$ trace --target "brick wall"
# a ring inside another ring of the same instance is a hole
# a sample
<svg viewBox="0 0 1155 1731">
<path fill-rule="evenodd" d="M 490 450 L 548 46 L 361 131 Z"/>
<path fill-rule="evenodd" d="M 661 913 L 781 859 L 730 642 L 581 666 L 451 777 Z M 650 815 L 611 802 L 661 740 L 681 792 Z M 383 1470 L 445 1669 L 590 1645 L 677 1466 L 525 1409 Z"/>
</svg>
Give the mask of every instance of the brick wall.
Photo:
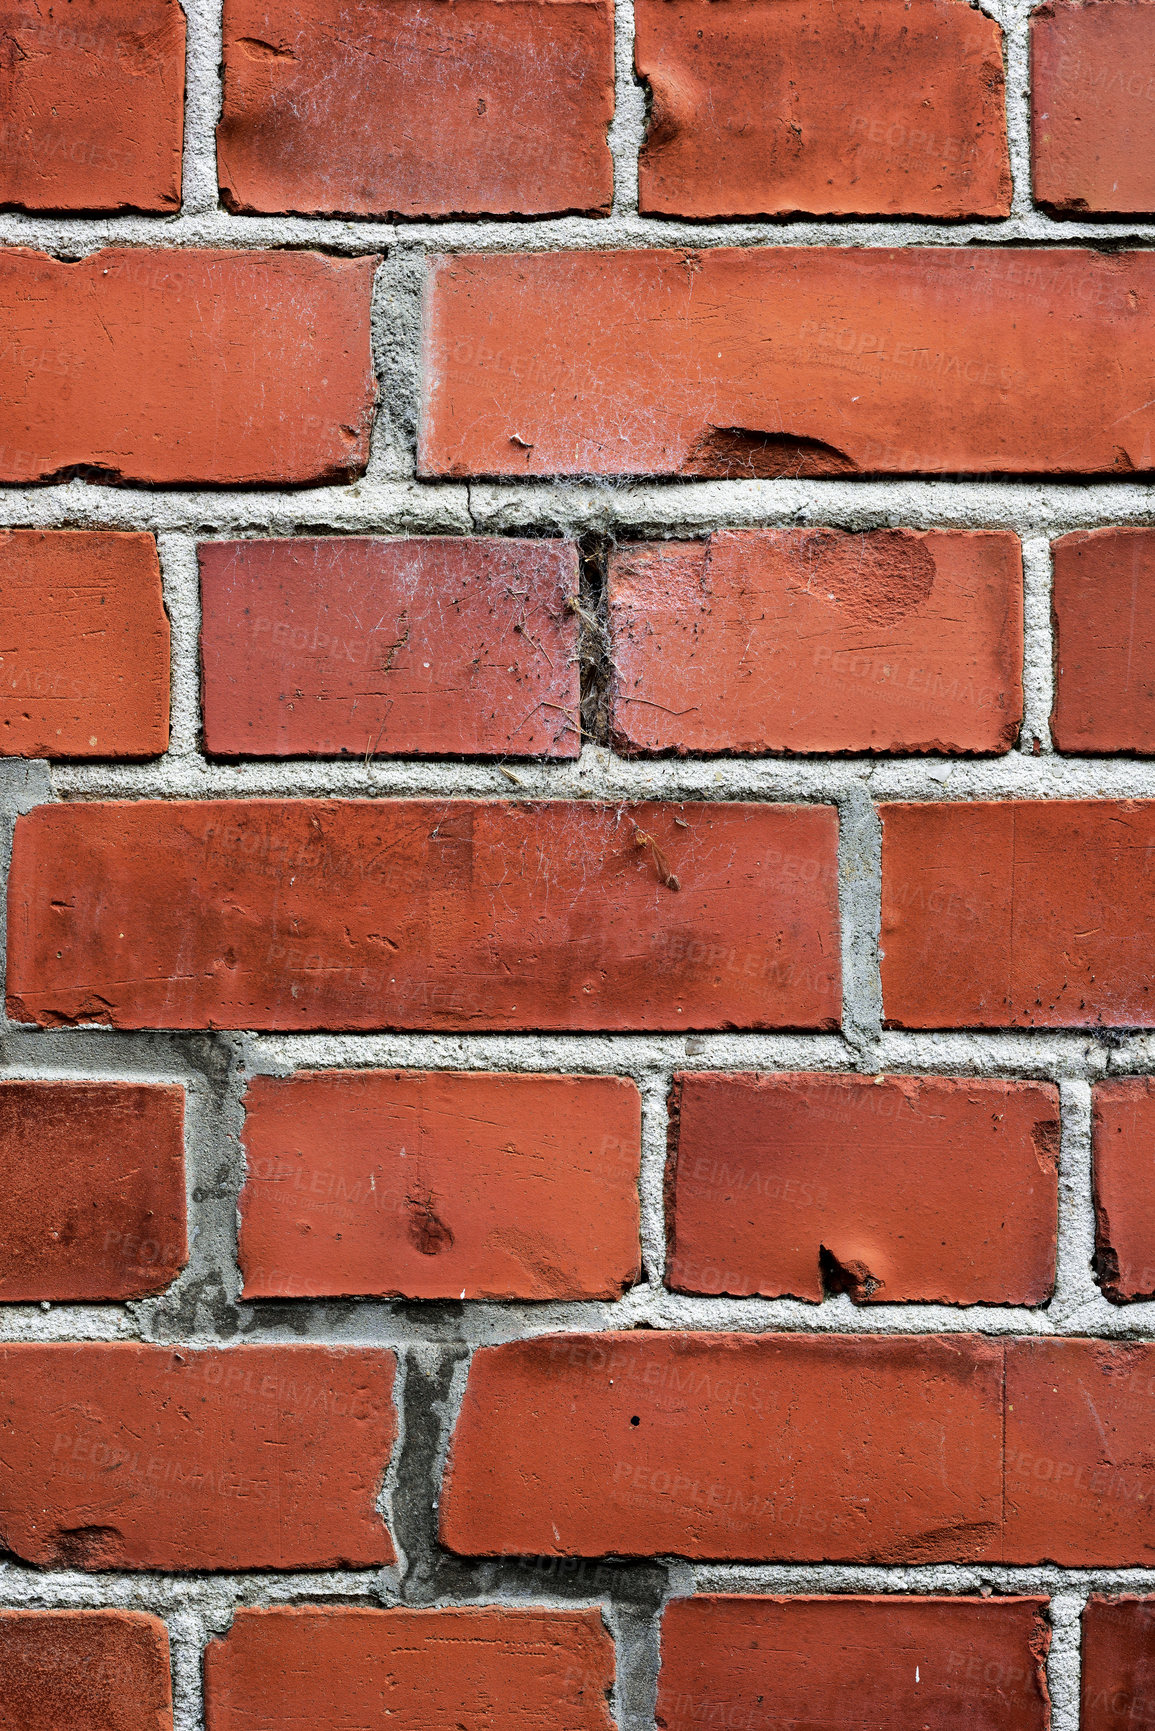
<svg viewBox="0 0 1155 1731">
<path fill-rule="evenodd" d="M 885 1723 L 902 1731 L 1132 1731 L 1155 1720 L 1155 468 L 1155 7 L 1146 0 L 967 5 L 960 0 L 474 0 L 223 0 L 0 0 L 0 817 L 5 873 L 6 988 L 0 1063 L 0 1728 L 42 1731 L 339 1731 L 350 1725 L 708 1731 Z"/>
</svg>

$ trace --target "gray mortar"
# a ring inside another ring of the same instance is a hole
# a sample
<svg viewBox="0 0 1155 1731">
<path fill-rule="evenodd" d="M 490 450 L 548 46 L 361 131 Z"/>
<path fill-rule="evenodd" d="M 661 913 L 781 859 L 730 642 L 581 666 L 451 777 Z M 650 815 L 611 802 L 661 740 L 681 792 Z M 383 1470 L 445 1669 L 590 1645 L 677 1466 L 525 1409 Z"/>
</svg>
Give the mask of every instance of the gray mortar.
<svg viewBox="0 0 1155 1731">
<path fill-rule="evenodd" d="M 625 1327 L 872 1332 L 1088 1333 L 1121 1340 L 1155 1340 L 1155 1303 L 1111 1306 L 1093 1281 L 1089 1085 L 1104 1076 L 1155 1073 L 1155 1034 L 898 1032 L 881 1029 L 878 799 L 1155 797 L 1155 761 L 1057 758 L 1048 735 L 1053 685 L 1049 541 L 1065 532 L 1119 523 L 1155 526 L 1155 487 L 1145 483 L 980 480 L 450 483 L 415 480 L 422 280 L 431 253 L 676 246 L 1074 244 L 1155 241 L 1155 223 L 1058 220 L 1030 208 L 1028 11 L 1024 0 L 989 7 L 1004 28 L 1014 206 L 1007 220 L 959 222 L 794 220 L 699 224 L 638 216 L 636 159 L 645 124 L 645 92 L 632 74 L 633 14 L 629 0 L 616 5 L 615 195 L 610 217 L 511 222 L 388 223 L 232 216 L 218 204 L 214 133 L 221 97 L 219 17 L 211 0 L 190 0 L 183 211 L 173 218 L 0 216 L 0 241 L 80 258 L 103 245 L 246 248 L 320 246 L 341 254 L 381 254 L 373 302 L 374 363 L 382 390 L 366 476 L 344 487 L 239 492 L 113 487 L 85 482 L 0 491 L 0 525 L 140 529 L 157 532 L 173 639 L 171 747 L 153 764 L 0 764 L 0 866 L 6 871 L 14 819 L 43 800 L 306 795 L 828 800 L 838 805 L 845 1019 L 839 1034 L 541 1035 L 132 1034 L 100 1028 L 40 1032 L 0 1022 L 0 1074 L 12 1077 L 127 1077 L 178 1083 L 185 1089 L 191 1263 L 166 1294 L 130 1305 L 14 1305 L 0 1308 L 0 1340 L 295 1341 L 373 1344 L 398 1350 L 399 1439 L 380 1494 L 399 1548 L 396 1568 L 363 1571 L 189 1575 L 49 1573 L 0 1559 L 0 1604 L 16 1607 L 131 1606 L 165 1617 L 172 1641 L 177 1731 L 201 1731 L 201 1662 L 205 1642 L 227 1631 L 237 1606 L 294 1603 L 601 1605 L 618 1650 L 614 1714 L 623 1731 L 653 1726 L 660 1606 L 671 1596 L 700 1592 L 1040 1592 L 1050 1595 L 1054 1638 L 1048 1668 L 1056 1731 L 1077 1731 L 1080 1611 L 1089 1591 L 1153 1591 L 1152 1572 L 960 1565 L 896 1567 L 452 1558 L 436 1545 L 436 1495 L 472 1349 L 532 1333 Z M 516 784 L 487 762 L 209 763 L 200 740 L 197 539 L 306 533 L 564 535 L 600 538 L 601 547 L 632 537 L 701 536 L 718 527 L 804 525 L 1008 528 L 1023 537 L 1025 586 L 1024 727 L 1020 747 L 1003 759 L 748 759 L 624 761 L 589 743 L 576 763 L 515 763 Z M 640 1199 L 644 1279 L 617 1304 L 241 1303 L 235 1206 L 243 1175 L 243 1092 L 248 1076 L 330 1066 L 563 1071 L 632 1076 L 644 1098 Z M 691 1298 L 664 1291 L 663 1178 L 668 1090 L 679 1069 L 942 1074 L 1050 1079 L 1063 1088 L 1056 1293 L 1039 1310 L 1004 1308 Z"/>
</svg>

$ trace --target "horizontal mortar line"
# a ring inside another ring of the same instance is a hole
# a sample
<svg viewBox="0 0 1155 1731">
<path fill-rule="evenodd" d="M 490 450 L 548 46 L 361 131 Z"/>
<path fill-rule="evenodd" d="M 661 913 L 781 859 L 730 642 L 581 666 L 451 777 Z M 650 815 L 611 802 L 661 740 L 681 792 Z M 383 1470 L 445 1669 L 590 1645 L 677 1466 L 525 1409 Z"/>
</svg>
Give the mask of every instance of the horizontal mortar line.
<svg viewBox="0 0 1155 1731">
<path fill-rule="evenodd" d="M 223 489 L 122 487 L 78 480 L 41 486 L 0 486 L 0 523 L 7 527 L 101 527 L 183 534 L 195 541 L 228 538 L 261 539 L 323 534 L 560 536 L 624 531 L 641 536 L 706 535 L 713 529 L 843 527 L 855 530 L 894 527 L 995 530 L 1052 538 L 1082 528 L 1155 525 L 1155 483 L 1050 480 L 1045 477 L 978 478 L 889 477 L 798 480 L 696 480 L 679 478 L 578 478 L 521 482 L 496 479 L 451 480 L 371 473 L 350 485 L 293 489 Z"/>
<path fill-rule="evenodd" d="M 915 1073 L 938 1074 L 944 1064 L 1006 1067 L 1061 1079 L 1083 1080 L 1085 1069 L 1104 1074 L 1109 1061 L 1155 1061 L 1155 1035 L 1110 1035 L 1110 1046 L 1083 1030 L 1047 1030 L 1040 1034 L 1010 1031 L 915 1032 L 885 1030 L 871 1048 L 871 1063 L 863 1070 L 857 1052 L 840 1033 L 781 1033 L 729 1031 L 694 1035 L 584 1032 L 548 1034 L 462 1033 L 268 1033 L 249 1036 L 247 1055 L 251 1073 L 278 1073 L 284 1068 L 384 1065 L 449 1069 L 467 1060 L 473 1068 L 488 1062 L 503 1070 L 532 1072 L 540 1062 L 578 1066 L 597 1074 L 669 1072 L 757 1066 L 787 1073 L 801 1066 L 850 1077 L 877 1074 L 876 1060 Z M 38 1029 L 28 1040 L 51 1037 Z"/>
<path fill-rule="evenodd" d="M 906 1585 L 925 1594 L 939 1587 L 953 1596 L 975 1591 L 981 1583 L 1007 1591 L 1030 1594 L 1071 1592 L 1077 1595 L 1139 1588 L 1149 1592 L 1155 1581 L 1155 1570 L 1138 1566 L 1109 1568 L 1095 1567 L 1077 1568 L 1047 1563 L 1036 1565 L 1014 1565 L 991 1562 L 864 1564 L 825 1561 L 817 1563 L 691 1563 L 687 1571 L 697 1593 L 730 1592 L 756 1593 L 785 1591 L 794 1594 L 821 1593 L 837 1582 L 839 1592 L 869 1592 L 871 1583 L 880 1583 L 887 1592 L 902 1592 Z M 818 1575 L 828 1583 L 827 1587 L 807 1585 Z"/>
<path fill-rule="evenodd" d="M 1115 1308 L 1104 1299 L 1084 1301 L 1075 1320 L 1051 1316 L 1048 1311 L 974 1305 L 954 1307 L 924 1303 L 854 1306 L 848 1297 L 811 1305 L 800 1301 L 687 1296 L 644 1286 L 628 1289 L 621 1300 L 500 1301 L 441 1299 L 245 1299 L 229 1309 L 244 1338 L 222 1342 L 209 1326 L 169 1332 L 162 1312 L 152 1333 L 127 1333 L 136 1324 L 126 1317 L 126 1332 L 113 1336 L 89 1326 L 83 1306 L 67 1305 L 45 1313 L 34 1306 L 12 1306 L 12 1315 L 0 1311 L 0 1345 L 99 1345 L 114 1342 L 155 1348 L 231 1352 L 255 1345 L 263 1348 L 311 1346 L 394 1351 L 437 1345 L 470 1349 L 562 1334 L 591 1335 L 635 1331 L 644 1322 L 647 1332 L 757 1335 L 788 1334 L 811 1340 L 875 1336 L 898 1340 L 945 1336 L 973 1336 L 985 1339 L 1088 1339 L 1139 1345 L 1155 1340 L 1155 1303 Z M 449 1304 L 454 1312 L 450 1333 L 444 1312 Z"/>
<path fill-rule="evenodd" d="M 576 799 L 604 805 L 650 801 L 681 803 L 830 803 L 862 790 L 873 801 L 952 802 L 982 800 L 1150 799 L 1155 796 L 1155 759 L 1062 757 L 1014 752 L 998 759 L 920 758 L 680 758 L 640 759 L 612 758 L 599 747 L 587 747 L 581 758 L 544 763 L 504 758 L 505 771 L 491 760 L 377 760 L 368 768 L 358 759 L 283 760 L 275 763 L 215 764 L 193 756 L 160 760 L 155 764 L 49 764 L 52 788 L 62 798 L 86 801 L 112 797 L 129 800 L 173 799 L 398 798 L 433 801 L 485 798 L 511 803 Z"/>
<path fill-rule="evenodd" d="M 0 218 L 0 245 L 84 254 L 110 244 L 154 249 L 220 246 L 237 250 L 318 247 L 350 254 L 382 251 L 391 256 L 492 251 L 626 251 L 641 248 L 711 250 L 720 247 L 971 247 L 1014 243 L 1072 248 L 1104 242 L 1133 242 L 1141 248 L 1155 240 L 1155 223 L 1142 217 L 1066 219 L 1036 208 L 1003 218 L 931 218 L 915 216 L 725 216 L 703 220 L 624 212 L 607 217 L 553 216 L 519 218 L 485 215 L 447 219 L 240 214 L 221 209 L 170 216 L 49 216 L 10 212 Z"/>
<path fill-rule="evenodd" d="M 312 1591 L 329 1598 L 339 1595 L 366 1597 L 380 1593 L 382 1570 L 291 1571 L 167 1573 L 153 1570 L 50 1573 L 6 1561 L 0 1564 L 0 1607 L 11 1609 L 66 1606 L 72 1608 L 120 1608 L 179 1608 L 206 1602 L 214 1607 L 222 1595 L 238 1607 L 268 1599 L 275 1604 Z"/>
</svg>

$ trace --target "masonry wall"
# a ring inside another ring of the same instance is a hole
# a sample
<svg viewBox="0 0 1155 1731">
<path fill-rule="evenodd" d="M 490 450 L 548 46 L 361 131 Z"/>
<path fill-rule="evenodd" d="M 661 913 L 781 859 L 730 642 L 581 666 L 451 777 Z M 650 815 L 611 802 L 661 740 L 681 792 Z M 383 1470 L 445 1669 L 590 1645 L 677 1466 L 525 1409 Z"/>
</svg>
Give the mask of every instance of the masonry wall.
<svg viewBox="0 0 1155 1731">
<path fill-rule="evenodd" d="M 399 0 L 393 5 L 16 0 L 1 13 L 0 743 L 7 937 L 0 1126 L 0 1724 L 128 1731 L 520 1722 L 627 1731 L 847 1723 L 1104 1731 L 1154 1716 L 1155 1031 L 1155 508 L 1151 372 L 1155 9 L 1145 0 L 975 8 L 948 0 L 862 0 L 817 13 L 793 0 Z"/>
</svg>

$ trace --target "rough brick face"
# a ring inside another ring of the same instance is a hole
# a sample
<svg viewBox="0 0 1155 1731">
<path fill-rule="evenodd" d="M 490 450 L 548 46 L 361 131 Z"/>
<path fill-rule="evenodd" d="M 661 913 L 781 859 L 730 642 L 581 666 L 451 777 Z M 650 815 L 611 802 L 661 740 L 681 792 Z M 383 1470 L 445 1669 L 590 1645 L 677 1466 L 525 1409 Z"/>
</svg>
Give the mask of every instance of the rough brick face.
<svg viewBox="0 0 1155 1731">
<path fill-rule="evenodd" d="M 715 533 L 706 542 L 635 544 L 614 552 L 609 575 L 612 662 L 611 723 L 616 744 L 625 751 L 1004 752 L 1013 744 L 1022 715 L 1022 578 L 1019 545 L 1014 535 L 921 533 L 898 529 L 861 535 L 818 529 Z"/>
<path fill-rule="evenodd" d="M 143 758 L 165 751 L 169 732 L 169 625 L 163 602 L 157 548 L 153 537 L 137 533 L 0 531 L 0 755 L 57 758 Z"/>
<path fill-rule="evenodd" d="M 638 1275 L 640 1102 L 635 1084 L 619 1079 L 497 1074 L 422 1074 L 371 1072 L 304 1073 L 287 1079 L 256 1077 L 247 1092 L 244 1137 L 248 1176 L 241 1200 L 240 1260 L 247 1296 L 390 1294 L 422 1299 L 570 1299 L 615 1296 Z"/>
<path fill-rule="evenodd" d="M 1151 1415 L 1155 1394 L 1155 1348 L 1151 1344 L 1119 1345 L 1102 1339 L 1017 1340 L 1006 1348 L 1005 1514 L 1001 1555 L 1018 1564 L 1051 1561 L 1065 1567 L 1151 1567 L 1155 1560 L 1151 1475 L 1155 1462 Z"/>
<path fill-rule="evenodd" d="M 0 1725 L 21 1731 L 172 1731 L 173 1722 L 168 1631 L 159 1618 L 134 1611 L 32 1611 L 0 1610 Z"/>
<path fill-rule="evenodd" d="M 365 468 L 375 387 L 369 352 L 369 306 L 375 258 L 337 259 L 306 252 L 140 251 L 110 247 L 73 264 L 15 247 L 0 253 L 0 308 L 9 339 L 0 354 L 0 480 L 18 485 L 82 470 L 106 479 L 162 484 L 287 485 L 344 479 Z"/>
<path fill-rule="evenodd" d="M 912 1563 L 972 1559 L 1079 1567 L 1151 1566 L 1155 1553 L 1149 1485 L 1153 1461 L 1150 1414 L 1155 1392 L 1155 1347 L 1088 1339 L 988 1340 L 976 1335 L 843 1336 L 615 1333 L 548 1337 L 476 1351 L 452 1446 L 440 1508 L 442 1541 L 463 1554 L 634 1555 Z"/>
<path fill-rule="evenodd" d="M 433 7 L 409 0 L 383 7 L 356 0 L 297 0 L 288 7 L 263 0 L 225 0 L 225 102 L 217 137 L 221 187 L 231 208 L 243 211 L 418 216 L 606 211 L 614 182 L 605 134 L 613 114 L 613 16 L 611 0 L 446 0 Z"/>
<path fill-rule="evenodd" d="M 675 1078 L 667 1188 L 668 1284 L 683 1291 L 800 1297 L 818 1303 L 827 1291 L 847 1290 L 856 1301 L 1042 1304 L 1053 1288 L 1056 1233 L 1059 1102 L 1056 1088 L 1014 1083 L 933 1078 L 684 1074 Z"/>
<path fill-rule="evenodd" d="M 177 0 L 70 0 L 66 7 L 6 0 L 0 11 L 0 91 L 4 99 L 0 157 L 0 205 L 15 205 L 31 211 L 113 211 L 125 209 L 172 214 L 180 205 L 186 18 Z"/>
<path fill-rule="evenodd" d="M 1053 543 L 1053 608 L 1055 639 L 1055 698 L 1050 727 L 1057 748 L 1063 752 L 1155 754 L 1155 533 L 1149 530 L 1120 528 L 1070 534 Z"/>
<path fill-rule="evenodd" d="M 1155 210 L 1155 9 L 1148 0 L 1097 0 L 1092 4 L 1048 0 L 1031 17 L 1032 157 L 1034 197 L 1065 215 L 1112 213 L 1148 214 Z"/>
<path fill-rule="evenodd" d="M 794 1597 L 708 1596 L 671 1602 L 663 1616 L 657 1721 L 666 1731 L 692 1731 L 707 1715 L 726 1725 L 757 1724 L 769 1731 L 792 1731 L 801 1724 L 839 1729 L 873 1722 L 904 1731 L 1049 1731 L 1050 1715 L 1044 1668 L 1051 1635 L 1042 1598 Z"/>
<path fill-rule="evenodd" d="M 207 750 L 230 756 L 511 754 L 571 757 L 579 752 L 577 629 L 578 556 L 570 542 L 448 539 L 381 541 L 332 539 L 209 543 L 200 546 L 205 732 Z"/>
<path fill-rule="evenodd" d="M 815 10 L 803 0 L 761 0 L 742 6 L 699 0 L 639 0 L 635 62 L 653 97 L 650 123 L 640 165 L 640 208 L 645 212 L 703 218 L 798 212 L 825 214 L 1005 215 L 1010 208 L 1011 184 L 1006 139 L 1001 31 L 992 19 L 952 0 L 860 0 Z"/>
<path fill-rule="evenodd" d="M 490 1607 L 427 1610 L 306 1607 L 239 1611 L 226 1638 L 209 1644 L 205 1660 L 207 1731 L 307 1731 L 340 1731 L 359 1722 L 367 1726 L 393 1716 L 418 1731 L 436 1731 L 447 1724 L 551 1724 L 561 1720 L 575 1731 L 614 1731 L 606 1697 L 614 1684 L 614 1646 L 598 1609 L 563 1611 Z"/>
<path fill-rule="evenodd" d="M 724 804 L 597 806 L 579 802 L 250 801 L 44 805 L 17 825 L 9 895 L 8 1004 L 13 1019 L 40 1023 L 103 1022 L 122 1027 L 351 1028 L 649 1028 L 834 1026 L 840 1012 L 836 813 L 832 807 Z M 100 896 L 77 896 L 76 885 L 100 884 Z"/>
<path fill-rule="evenodd" d="M 126 1344 L 0 1345 L 0 1540 L 18 1557 L 40 1568 L 211 1570 L 371 1567 L 393 1561 L 392 1541 L 375 1506 L 396 1431 L 392 1397 L 394 1356 L 383 1350 L 310 1346 L 242 1346 L 219 1351 Z"/>
<path fill-rule="evenodd" d="M 1147 471 L 1153 465 L 1155 418 L 1143 362 L 1155 335 L 1155 257 L 1139 250 L 1106 257 L 1082 250 L 739 248 L 439 258 L 428 286 L 420 465 L 423 475 L 680 475 L 690 477 L 826 476 L 877 473 L 1071 474 Z"/>
<path fill-rule="evenodd" d="M 1150 956 L 1155 936 L 1155 905 L 1152 898 L 1152 846 L 1155 841 L 1155 802 L 1086 800 L 900 804 L 883 807 L 882 969 L 884 1015 L 894 1027 L 1142 1027 L 1155 1025 Z"/>
<path fill-rule="evenodd" d="M 124 1083 L 4 1080 L 0 1082 L 0 1187 L 6 1199 L 0 1222 L 0 1302 L 131 1299 L 165 1288 L 183 1268 L 188 1256 L 183 1136 L 184 1096 L 181 1088 Z"/>
<path fill-rule="evenodd" d="M 1128 1595 L 1119 1597 L 1093 1594 L 1085 1607 L 1082 1619 L 1081 1731 L 1114 1731 L 1149 1719 L 1155 1694 L 1155 1600 Z"/>
<path fill-rule="evenodd" d="M 971 1337 L 833 1338 L 775 1335 L 619 1333 L 546 1337 L 475 1352 L 440 1504 L 442 1540 L 453 1550 L 469 1554 L 632 1555 L 925 1562 L 978 1555 L 999 1522 L 1002 1349 Z"/>
<path fill-rule="evenodd" d="M 1097 1232 L 1096 1256 L 1100 1278 L 1107 1295 L 1119 1303 L 1155 1296 L 1155 1084 L 1150 1077 L 1137 1077 L 1097 1084 L 1093 1090 L 1094 1185 Z"/>
</svg>

